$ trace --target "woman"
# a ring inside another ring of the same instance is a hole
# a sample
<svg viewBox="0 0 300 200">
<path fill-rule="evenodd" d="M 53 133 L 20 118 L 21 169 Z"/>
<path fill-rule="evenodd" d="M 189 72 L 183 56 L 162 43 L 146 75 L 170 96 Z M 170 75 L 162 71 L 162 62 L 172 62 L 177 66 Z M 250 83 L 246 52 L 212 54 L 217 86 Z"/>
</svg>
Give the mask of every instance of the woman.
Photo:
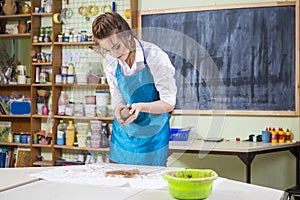
<svg viewBox="0 0 300 200">
<path fill-rule="evenodd" d="M 117 12 L 108 12 L 99 16 L 94 20 L 92 25 L 93 33 L 96 43 L 99 45 L 98 50 L 105 58 L 103 62 L 104 70 L 106 74 L 112 97 L 112 104 L 114 108 L 115 118 L 113 123 L 110 150 L 110 158 L 113 162 L 120 163 L 138 165 L 142 165 L 165 166 L 167 161 L 169 140 L 169 114 L 174 108 L 176 101 L 176 94 L 177 90 L 174 77 L 175 70 L 166 53 L 153 44 L 138 40 L 134 35 L 127 22 Z M 121 115 L 121 110 L 126 107 L 130 109 L 128 119 L 123 119 Z"/>
</svg>

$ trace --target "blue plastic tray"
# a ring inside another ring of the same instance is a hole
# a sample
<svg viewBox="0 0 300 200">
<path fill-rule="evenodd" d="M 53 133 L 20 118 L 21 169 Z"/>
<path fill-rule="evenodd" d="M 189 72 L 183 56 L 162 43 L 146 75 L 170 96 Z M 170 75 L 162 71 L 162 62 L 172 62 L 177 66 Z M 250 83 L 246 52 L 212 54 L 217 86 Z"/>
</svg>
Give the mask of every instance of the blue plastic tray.
<svg viewBox="0 0 300 200">
<path fill-rule="evenodd" d="M 171 128 L 170 131 L 170 139 L 168 140 L 173 141 L 187 141 L 189 136 L 190 130 L 190 129 L 175 128 Z"/>
</svg>

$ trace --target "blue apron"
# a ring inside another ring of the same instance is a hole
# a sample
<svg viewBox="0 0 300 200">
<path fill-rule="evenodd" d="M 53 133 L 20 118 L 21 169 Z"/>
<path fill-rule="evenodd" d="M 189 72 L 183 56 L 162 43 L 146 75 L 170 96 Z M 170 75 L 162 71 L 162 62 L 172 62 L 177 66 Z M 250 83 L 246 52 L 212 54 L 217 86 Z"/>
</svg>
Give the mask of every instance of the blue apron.
<svg viewBox="0 0 300 200">
<path fill-rule="evenodd" d="M 146 113 L 140 112 L 137 118 L 130 124 L 123 126 L 114 118 L 112 129 L 112 134 L 110 146 L 110 159 L 114 162 L 126 164 L 139 165 L 166 166 L 167 156 L 168 158 L 169 132 L 169 113 L 157 114 Z M 117 63 L 116 76 L 119 89 L 126 104 L 130 104 L 141 102 L 151 102 L 159 100 L 159 94 L 155 87 L 152 75 L 146 61 L 144 56 L 144 63 L 145 67 L 140 71 L 130 76 L 124 76 L 121 74 L 119 62 Z"/>
</svg>

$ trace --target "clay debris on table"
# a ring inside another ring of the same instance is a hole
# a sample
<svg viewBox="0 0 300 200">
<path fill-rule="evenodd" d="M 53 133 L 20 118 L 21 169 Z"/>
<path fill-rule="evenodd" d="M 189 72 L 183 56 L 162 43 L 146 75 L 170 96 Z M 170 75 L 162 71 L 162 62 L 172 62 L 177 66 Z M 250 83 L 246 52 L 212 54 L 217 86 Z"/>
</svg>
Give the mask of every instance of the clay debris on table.
<svg viewBox="0 0 300 200">
<path fill-rule="evenodd" d="M 111 177 L 118 176 L 123 176 L 125 178 L 131 178 L 137 175 L 145 175 L 145 173 L 141 172 L 137 169 L 132 169 L 134 170 L 117 170 L 107 171 L 105 172 L 105 176 L 113 176 Z"/>
</svg>

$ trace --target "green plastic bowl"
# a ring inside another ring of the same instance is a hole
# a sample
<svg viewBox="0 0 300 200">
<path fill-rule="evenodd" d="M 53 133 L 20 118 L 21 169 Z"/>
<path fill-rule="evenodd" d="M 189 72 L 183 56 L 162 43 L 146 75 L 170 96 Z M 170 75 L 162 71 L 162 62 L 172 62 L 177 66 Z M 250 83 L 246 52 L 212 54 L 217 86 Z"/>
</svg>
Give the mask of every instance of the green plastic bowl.
<svg viewBox="0 0 300 200">
<path fill-rule="evenodd" d="M 183 170 L 179 170 L 168 172 L 163 175 L 163 178 L 168 181 L 168 186 L 169 192 L 174 198 L 179 199 L 205 199 L 211 194 L 212 186 L 213 181 L 218 178 L 218 176 L 216 172 L 212 170 L 208 169 L 185 169 Z"/>
</svg>

